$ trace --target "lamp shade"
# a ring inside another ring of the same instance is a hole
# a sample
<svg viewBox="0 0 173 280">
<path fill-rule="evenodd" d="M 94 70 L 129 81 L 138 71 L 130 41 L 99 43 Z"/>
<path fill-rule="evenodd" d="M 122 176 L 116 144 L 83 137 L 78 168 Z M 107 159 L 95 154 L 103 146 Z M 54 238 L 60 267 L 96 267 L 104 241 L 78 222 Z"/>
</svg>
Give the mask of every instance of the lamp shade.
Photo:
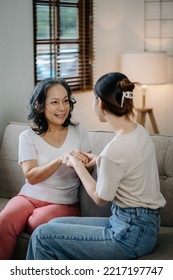
<svg viewBox="0 0 173 280">
<path fill-rule="evenodd" d="M 134 82 L 138 82 L 146 85 L 155 84 L 161 84 L 166 83 L 166 67 L 167 69 L 166 60 L 166 53 L 161 53 L 155 52 L 157 53 L 142 52 L 144 53 L 125 53 L 121 55 L 121 72 L 127 76 L 130 80 Z"/>
</svg>

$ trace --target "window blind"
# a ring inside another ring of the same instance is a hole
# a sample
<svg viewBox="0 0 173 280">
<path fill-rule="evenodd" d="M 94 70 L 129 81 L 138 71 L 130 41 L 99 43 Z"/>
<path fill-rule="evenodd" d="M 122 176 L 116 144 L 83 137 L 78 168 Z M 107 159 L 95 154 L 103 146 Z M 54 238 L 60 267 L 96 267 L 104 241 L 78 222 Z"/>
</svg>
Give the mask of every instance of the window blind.
<svg viewBox="0 0 173 280">
<path fill-rule="evenodd" d="M 93 0 L 65 0 L 61 1 L 55 0 L 33 0 L 34 44 L 34 55 L 35 83 L 47 77 L 62 77 L 67 81 L 73 90 L 84 90 L 91 89 L 93 85 L 93 8 Z"/>
</svg>

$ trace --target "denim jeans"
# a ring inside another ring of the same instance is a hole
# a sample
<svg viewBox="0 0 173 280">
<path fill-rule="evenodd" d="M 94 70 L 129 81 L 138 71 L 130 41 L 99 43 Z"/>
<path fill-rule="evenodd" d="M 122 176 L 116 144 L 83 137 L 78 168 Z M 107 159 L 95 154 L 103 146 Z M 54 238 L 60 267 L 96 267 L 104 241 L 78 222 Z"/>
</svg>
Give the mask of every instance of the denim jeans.
<svg viewBox="0 0 173 280">
<path fill-rule="evenodd" d="M 93 217 L 66 217 L 53 219 L 49 223 L 39 226 L 33 233 L 30 241 L 26 258 L 29 260 L 53 260 L 57 259 L 66 260 L 90 260 L 109 259 L 113 260 L 132 259 L 150 253 L 154 248 L 157 242 L 158 233 L 160 224 L 160 219 L 159 210 L 154 210 L 142 208 L 120 208 L 113 204 L 112 207 L 112 214 L 109 218 Z"/>
</svg>

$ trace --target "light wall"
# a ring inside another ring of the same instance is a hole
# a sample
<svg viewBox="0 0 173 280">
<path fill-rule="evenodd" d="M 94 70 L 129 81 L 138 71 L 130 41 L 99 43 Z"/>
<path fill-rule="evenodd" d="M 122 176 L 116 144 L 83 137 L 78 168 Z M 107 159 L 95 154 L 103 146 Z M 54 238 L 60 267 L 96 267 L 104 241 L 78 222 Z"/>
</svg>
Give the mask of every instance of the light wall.
<svg viewBox="0 0 173 280">
<path fill-rule="evenodd" d="M 168 85 L 153 86 L 149 86 L 146 93 L 146 107 L 153 107 L 153 111 L 160 134 L 167 135 L 173 135 L 173 112 L 172 108 L 173 100 L 173 84 L 166 84 Z M 93 92 L 89 91 L 91 92 L 86 93 L 74 94 L 75 98 L 77 101 L 73 115 L 74 116 L 74 120 L 79 121 L 84 124 L 86 128 L 93 130 L 103 130 L 112 131 L 111 127 L 106 123 L 100 123 L 95 115 L 92 107 L 93 97 Z M 142 91 L 138 88 L 136 88 L 134 96 L 134 101 L 135 107 L 141 107 L 142 103 Z M 146 127 L 149 132 L 153 133 L 153 128 L 149 119 L 148 114 L 146 117 Z M 135 114 L 136 116 L 136 111 Z"/>
<path fill-rule="evenodd" d="M 126 52 L 142 52 L 144 49 L 144 0 L 138 0 L 125 1 L 117 0 L 110 0 L 106 1 L 102 0 L 96 0 L 97 11 L 95 20 L 94 35 L 95 57 L 94 78 L 94 82 L 102 75 L 108 72 L 115 71 L 120 71 L 120 54 Z M 173 114 L 172 110 L 173 98 L 173 83 L 169 83 L 165 85 L 153 86 L 149 86 L 146 93 L 146 106 L 152 107 L 160 134 L 173 135 Z M 88 93 L 76 94 L 75 96 L 77 100 L 74 117 L 84 123 L 87 128 L 99 130 L 112 130 L 107 124 L 99 122 L 93 112 L 92 107 L 93 94 L 90 92 Z M 136 107 L 140 107 L 142 104 L 142 93 L 138 88 L 135 91 L 134 103 Z M 170 56 L 168 63 L 168 81 L 173 81 L 173 60 Z M 154 132 L 149 119 L 147 115 L 146 120 L 146 127 L 150 133 Z"/>
<path fill-rule="evenodd" d="M 0 137 L 7 122 L 14 121 L 26 122 L 27 106 L 28 97 L 32 91 L 34 83 L 33 74 L 33 44 L 32 21 L 32 1 L 24 0 L 0 0 Z"/>
<path fill-rule="evenodd" d="M 7 122 L 12 121 L 27 122 L 27 108 L 28 98 L 34 86 L 33 67 L 33 51 L 32 8 L 32 0 L 0 0 L 0 80 L 1 84 L 0 89 L 0 139 L 3 130 Z M 107 72 L 116 71 L 120 71 L 120 54 L 123 52 L 138 52 L 143 51 L 144 44 L 143 40 L 144 24 L 143 20 L 144 16 L 144 0 L 94 0 L 97 10 L 95 19 L 94 32 L 95 59 L 94 66 L 94 82 L 102 75 Z M 147 88 L 147 104 L 153 107 L 158 126 L 161 134 L 169 135 L 173 135 L 173 115 L 172 111 L 173 97 L 173 84 Z M 112 130 L 106 123 L 100 123 L 92 110 L 93 91 L 74 94 L 77 101 L 74 114 L 74 119 L 83 123 L 86 128 L 94 130 Z M 137 91 L 135 95 L 135 105 L 139 107 L 141 100 L 141 93 Z M 146 126 L 148 130 L 153 132 L 148 119 Z"/>
</svg>

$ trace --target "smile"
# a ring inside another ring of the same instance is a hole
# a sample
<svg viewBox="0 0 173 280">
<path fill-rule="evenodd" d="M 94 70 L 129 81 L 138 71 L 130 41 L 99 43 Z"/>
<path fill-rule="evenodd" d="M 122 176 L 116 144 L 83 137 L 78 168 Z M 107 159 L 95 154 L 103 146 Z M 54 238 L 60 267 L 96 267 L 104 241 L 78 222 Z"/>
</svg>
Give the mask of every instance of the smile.
<svg viewBox="0 0 173 280">
<path fill-rule="evenodd" d="M 63 118 L 67 115 L 64 114 L 55 114 L 56 117 Z"/>
</svg>

